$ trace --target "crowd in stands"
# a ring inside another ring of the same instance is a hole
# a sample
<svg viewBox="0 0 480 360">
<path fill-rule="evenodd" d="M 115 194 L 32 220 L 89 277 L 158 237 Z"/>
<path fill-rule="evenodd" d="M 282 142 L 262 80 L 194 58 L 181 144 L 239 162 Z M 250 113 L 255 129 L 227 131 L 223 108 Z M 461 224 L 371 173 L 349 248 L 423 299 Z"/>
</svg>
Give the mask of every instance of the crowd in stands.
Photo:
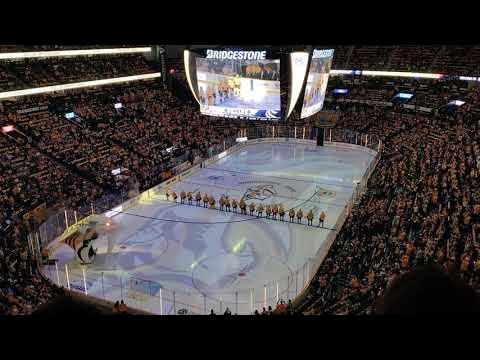
<svg viewBox="0 0 480 360">
<path fill-rule="evenodd" d="M 384 143 L 381 159 L 369 181 L 367 191 L 347 219 L 315 278 L 308 297 L 301 310 L 309 314 L 369 314 L 375 312 L 375 302 L 393 280 L 398 276 L 422 264 L 438 264 L 451 273 L 456 274 L 475 290 L 480 289 L 480 245 L 478 239 L 480 220 L 480 183 L 478 177 L 480 162 L 480 138 L 478 134 L 478 124 L 465 118 L 461 113 L 439 117 L 394 112 L 393 110 L 379 117 L 385 117 L 385 121 L 379 122 L 372 120 L 368 127 L 382 135 Z M 343 115 L 342 124 L 347 127 L 350 120 L 353 128 L 359 126 L 357 118 L 371 112 L 373 120 L 380 112 L 375 108 L 352 109 Z"/>
<path fill-rule="evenodd" d="M 414 45 L 386 46 L 365 46 L 358 45 L 354 46 L 337 46 L 333 47 L 335 51 L 332 66 L 333 69 L 385 70 L 394 71 L 423 72 L 437 73 L 462 76 L 478 76 L 480 71 L 479 63 L 480 57 L 480 46 L 437 46 L 433 45 L 425 46 Z"/>
<path fill-rule="evenodd" d="M 466 106 L 462 111 L 467 112 L 471 111 L 476 112 L 480 111 L 480 100 L 479 93 L 480 87 L 475 83 L 450 79 L 440 79 L 438 80 L 403 78 L 363 77 L 341 76 L 332 76 L 327 87 L 327 98 L 334 99 L 338 102 L 368 102 L 399 103 L 399 100 L 393 97 L 399 93 L 404 93 L 413 94 L 412 99 L 403 101 L 403 103 L 411 107 L 416 107 L 422 111 L 422 108 L 426 108 L 430 111 L 445 107 L 450 101 L 457 100 L 466 101 Z M 334 94 L 333 89 L 348 89 L 348 94 Z"/>
<path fill-rule="evenodd" d="M 120 168 L 133 175 L 140 184 L 140 190 L 152 187 L 159 175 L 169 166 L 173 164 L 174 156 L 205 154 L 208 148 L 217 144 L 223 144 L 223 140 L 236 134 L 235 128 L 226 120 L 213 120 L 200 115 L 197 110 L 180 104 L 170 93 L 149 83 L 94 90 L 87 93 L 80 91 L 69 96 L 63 94 L 43 96 L 6 105 L 1 113 L 4 119 L 32 138 L 40 150 L 67 166 L 72 166 L 79 172 L 89 175 L 101 187 L 112 187 L 120 190 L 128 184 L 124 181 L 120 183 L 118 177 L 112 176 L 112 170 Z M 76 114 L 77 123 L 65 120 L 65 113 L 72 111 Z M 123 108 L 115 109 L 114 103 L 121 103 Z M 172 147 L 176 150 L 174 154 L 165 151 Z M 193 133 L 192 128 L 199 129 Z"/>
</svg>

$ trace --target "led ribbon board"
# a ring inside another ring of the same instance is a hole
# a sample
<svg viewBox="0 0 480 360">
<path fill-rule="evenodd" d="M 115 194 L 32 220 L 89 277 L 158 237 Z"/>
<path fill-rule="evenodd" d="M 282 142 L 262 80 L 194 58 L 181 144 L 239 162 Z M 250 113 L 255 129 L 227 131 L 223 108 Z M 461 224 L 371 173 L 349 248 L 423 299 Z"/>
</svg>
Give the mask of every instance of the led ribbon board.
<svg viewBox="0 0 480 360">
<path fill-rule="evenodd" d="M 61 91 L 90 87 L 100 86 L 126 82 L 132 81 L 145 80 L 157 78 L 161 78 L 161 73 L 152 73 L 148 74 L 138 75 L 106 79 L 89 81 L 74 83 L 58 85 L 27 89 L 3 92 L 0 93 L 0 99 L 14 98 L 23 96 L 40 94 Z"/>
<path fill-rule="evenodd" d="M 142 53 L 146 53 L 151 52 L 151 47 L 136 47 L 134 48 L 122 48 L 100 49 L 69 50 L 53 51 L 44 51 L 22 52 L 0 53 L 0 60 L 15 60 L 31 58 L 39 58 L 77 56 L 107 55 L 123 54 Z"/>
</svg>

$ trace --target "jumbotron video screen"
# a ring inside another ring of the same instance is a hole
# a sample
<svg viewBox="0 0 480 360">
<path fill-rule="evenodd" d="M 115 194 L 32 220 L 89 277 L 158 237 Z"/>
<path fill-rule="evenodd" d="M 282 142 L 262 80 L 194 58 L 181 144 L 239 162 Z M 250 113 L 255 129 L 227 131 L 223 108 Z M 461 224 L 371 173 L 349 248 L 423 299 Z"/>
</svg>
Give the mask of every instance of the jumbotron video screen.
<svg viewBox="0 0 480 360">
<path fill-rule="evenodd" d="M 305 92 L 301 114 L 302 119 L 310 116 L 320 111 L 323 107 L 327 85 L 333 57 L 334 49 L 324 50 L 318 50 L 314 49 L 306 84 Z"/>
<path fill-rule="evenodd" d="M 205 115 L 236 118 L 248 118 L 260 120 L 279 120 L 281 116 L 280 85 L 280 59 L 248 59 L 249 56 L 223 59 L 212 57 L 207 53 L 207 58 L 196 58 L 198 93 L 201 113 Z"/>
</svg>

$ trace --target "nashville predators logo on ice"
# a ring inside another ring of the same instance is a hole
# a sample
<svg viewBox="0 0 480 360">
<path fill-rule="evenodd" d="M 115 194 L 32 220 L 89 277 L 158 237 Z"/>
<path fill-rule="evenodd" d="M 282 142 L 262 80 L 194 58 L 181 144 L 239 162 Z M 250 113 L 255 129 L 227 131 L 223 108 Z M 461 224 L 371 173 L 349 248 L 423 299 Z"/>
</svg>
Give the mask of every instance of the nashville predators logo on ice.
<svg viewBox="0 0 480 360">
<path fill-rule="evenodd" d="M 245 200 L 253 200 L 253 199 L 262 201 L 275 196 L 277 193 L 273 185 L 268 184 L 266 185 L 259 185 L 254 187 L 248 188 L 244 196 Z"/>
<path fill-rule="evenodd" d="M 318 199 L 333 198 L 336 196 L 336 192 L 332 190 L 330 190 L 323 188 L 319 188 L 317 191 L 316 196 Z"/>
</svg>

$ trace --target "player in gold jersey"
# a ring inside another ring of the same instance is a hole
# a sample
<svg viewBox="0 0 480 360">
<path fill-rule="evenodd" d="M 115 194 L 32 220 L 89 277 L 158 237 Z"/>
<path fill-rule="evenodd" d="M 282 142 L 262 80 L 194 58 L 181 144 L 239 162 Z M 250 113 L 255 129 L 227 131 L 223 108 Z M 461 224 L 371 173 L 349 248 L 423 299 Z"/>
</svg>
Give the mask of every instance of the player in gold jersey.
<svg viewBox="0 0 480 360">
<path fill-rule="evenodd" d="M 234 81 L 234 87 L 235 95 L 240 96 L 240 92 L 241 82 L 240 76 L 237 74 L 236 74 L 233 81 Z"/>
</svg>

